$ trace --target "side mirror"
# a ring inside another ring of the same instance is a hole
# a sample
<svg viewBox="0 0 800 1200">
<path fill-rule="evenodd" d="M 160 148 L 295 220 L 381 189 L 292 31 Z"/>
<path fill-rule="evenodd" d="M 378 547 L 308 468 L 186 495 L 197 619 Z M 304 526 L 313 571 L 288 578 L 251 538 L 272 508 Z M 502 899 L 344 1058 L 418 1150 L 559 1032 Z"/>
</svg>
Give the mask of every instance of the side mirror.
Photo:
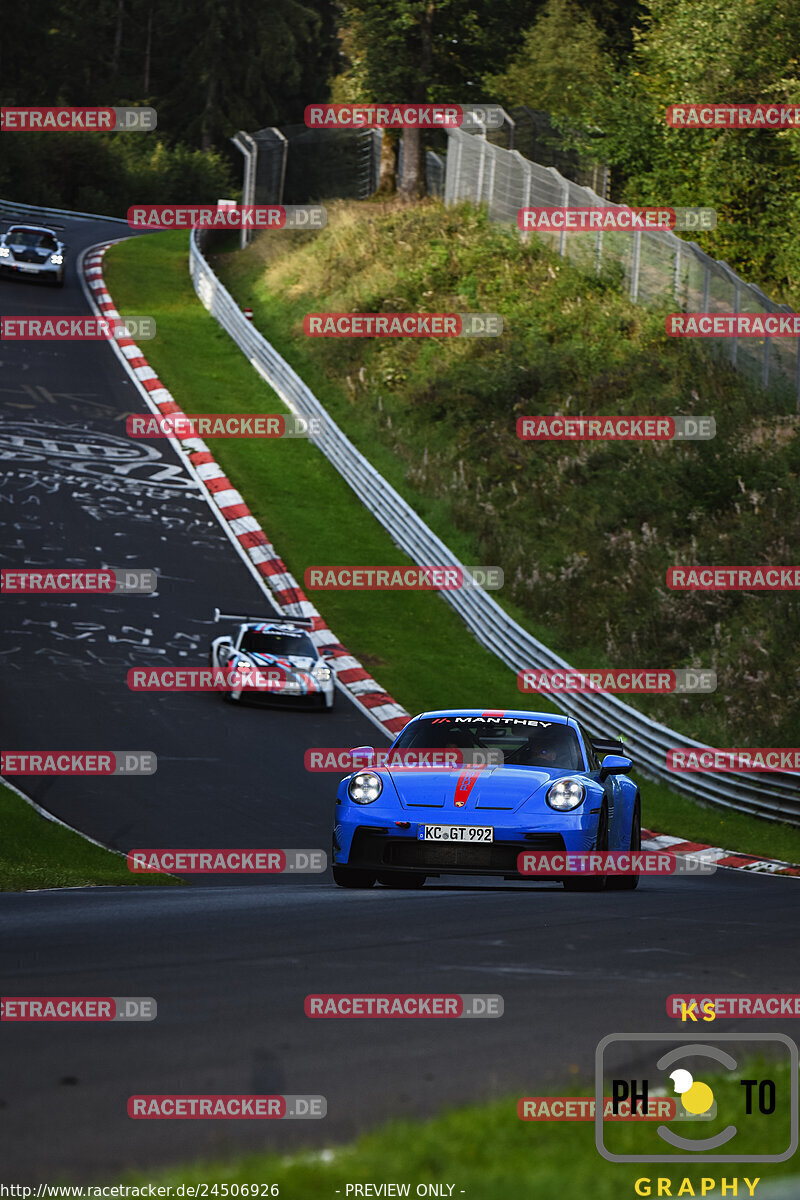
<svg viewBox="0 0 800 1200">
<path fill-rule="evenodd" d="M 604 757 L 602 761 L 600 773 L 600 782 L 602 782 L 611 775 L 618 774 L 627 774 L 631 771 L 633 764 L 629 758 L 617 755 L 609 754 Z"/>
<path fill-rule="evenodd" d="M 350 750 L 349 752 L 353 765 L 353 770 L 364 769 L 370 766 L 375 755 L 375 749 L 371 746 L 359 746 Z M 364 760 L 357 765 L 357 760 Z"/>
<path fill-rule="evenodd" d="M 327 647 L 320 647 L 320 653 L 321 657 L 327 659 L 336 657 L 336 653 L 331 648 Z"/>
</svg>

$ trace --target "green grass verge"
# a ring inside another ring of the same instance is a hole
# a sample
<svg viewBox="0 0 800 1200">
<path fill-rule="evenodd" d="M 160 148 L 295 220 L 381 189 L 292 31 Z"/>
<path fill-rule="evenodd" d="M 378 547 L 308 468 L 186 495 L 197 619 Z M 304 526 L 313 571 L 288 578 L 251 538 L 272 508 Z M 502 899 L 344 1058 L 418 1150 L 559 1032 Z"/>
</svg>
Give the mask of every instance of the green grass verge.
<svg viewBox="0 0 800 1200">
<path fill-rule="evenodd" d="M 797 1163 L 767 1164 L 613 1164 L 602 1158 L 594 1146 L 594 1122 L 521 1121 L 517 1115 L 516 1097 L 447 1111 L 428 1121 L 394 1120 L 350 1144 L 318 1152 L 286 1156 L 263 1154 L 227 1161 L 209 1161 L 147 1173 L 146 1180 L 161 1184 L 274 1184 L 290 1200 L 312 1200 L 339 1195 L 345 1200 L 347 1184 L 409 1183 L 412 1198 L 418 1184 L 454 1184 L 453 1200 L 463 1192 L 472 1200 L 496 1200 L 501 1196 L 555 1197 L 564 1194 L 610 1200 L 633 1194 L 636 1179 L 652 1179 L 656 1196 L 656 1177 L 672 1177 L 675 1196 L 683 1178 L 689 1178 L 699 1196 L 701 1177 L 740 1176 L 738 1195 L 749 1195 L 741 1177 L 765 1180 L 797 1172 Z M 705 1137 L 731 1121 L 740 1129 L 736 1144 L 739 1153 L 779 1153 L 786 1145 L 788 1120 L 777 1115 L 788 1110 L 789 1070 L 785 1067 L 749 1062 L 733 1080 L 704 1076 L 713 1088 L 720 1116 L 702 1126 Z M 615 1153 L 659 1153 L 663 1145 L 655 1133 L 655 1123 L 606 1123 L 606 1142 Z M 740 1077 L 775 1080 L 777 1101 L 775 1115 L 745 1115 Z M 674 1129 L 685 1137 L 699 1136 L 696 1124 L 675 1123 Z M 587 1095 L 589 1090 L 569 1087 L 562 1094 Z M 143 1182 L 145 1177 L 137 1173 L 125 1177 L 127 1183 Z"/>
<path fill-rule="evenodd" d="M 436 201 L 410 207 L 332 201 L 328 227 L 317 235 L 262 234 L 245 253 L 217 253 L 219 277 L 241 304 L 253 307 L 255 323 L 307 382 L 352 440 L 451 547 L 471 561 L 502 564 L 507 580 L 498 600 L 511 611 L 511 602 L 547 631 L 540 638 L 575 666 L 708 667 L 718 674 L 716 693 L 694 697 L 637 696 L 633 705 L 669 726 L 711 745 L 792 746 L 800 720 L 800 645 L 796 638 L 800 601 L 797 593 L 672 592 L 664 582 L 670 564 L 789 563 L 800 532 L 800 426 L 791 394 L 759 388 L 759 344 L 739 342 L 738 363 L 750 366 L 750 378 L 732 369 L 721 345 L 666 336 L 663 310 L 632 304 L 616 276 L 597 278 L 592 271 L 593 239 L 570 239 L 570 253 L 584 256 L 584 268 L 564 260 L 534 236 L 527 242 L 467 204 L 447 209 Z M 523 442 L 515 435 L 517 417 L 549 413 L 645 416 L 676 413 L 716 418 L 716 438 L 703 443 Z M 495 311 L 504 316 L 505 332 L 498 338 L 310 338 L 302 330 L 306 312 Z M 650 266 L 642 266 L 641 286 L 647 295 Z"/>
<path fill-rule="evenodd" d="M 48 888 L 122 885 L 177 884 L 182 881 L 163 875 L 146 875 L 130 873 L 124 858 L 43 817 L 10 788 L 0 783 L 0 891 L 20 891 Z"/>
<path fill-rule="evenodd" d="M 497 658 L 478 644 L 446 602 L 431 593 L 327 592 L 313 597 L 333 630 L 390 693 L 412 713 L 441 707 L 538 708 L 556 710 L 544 697 L 522 697 L 513 674 Z M 115 245 L 105 258 L 105 279 L 121 313 L 146 313 L 156 318 L 159 336 L 145 347 L 147 358 L 186 413 L 283 411 L 279 400 L 195 297 L 188 271 L 188 235 L 168 232 Z M 320 452 L 303 440 L 218 439 L 212 442 L 215 457 L 240 491 L 292 573 L 301 581 L 308 565 L 354 562 L 400 565 L 408 561 Z M 800 861 L 800 829 L 704 808 L 661 785 L 645 784 L 643 816 L 648 827 L 752 853 Z M 475 561 L 475 545 L 464 534 L 449 543 L 464 561 Z M 507 602 L 503 606 L 543 641 L 547 633 Z M 387 452 L 377 445 L 371 459 L 382 473 L 387 466 Z M 424 519 L 430 520 L 429 504 L 417 505 Z"/>
</svg>

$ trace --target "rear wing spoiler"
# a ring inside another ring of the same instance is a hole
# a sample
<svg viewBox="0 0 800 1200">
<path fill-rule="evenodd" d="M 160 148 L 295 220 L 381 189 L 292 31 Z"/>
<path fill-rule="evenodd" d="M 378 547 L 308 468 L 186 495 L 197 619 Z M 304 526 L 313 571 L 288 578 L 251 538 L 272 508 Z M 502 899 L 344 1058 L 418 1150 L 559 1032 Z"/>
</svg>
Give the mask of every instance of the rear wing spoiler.
<svg viewBox="0 0 800 1200">
<path fill-rule="evenodd" d="M 309 630 L 313 630 L 313 618 L 292 617 L 279 614 L 259 615 L 224 613 L 215 607 L 214 612 L 214 622 L 216 623 L 222 620 L 232 620 L 236 621 L 295 625 Z"/>
<path fill-rule="evenodd" d="M 623 739 L 603 738 L 591 738 L 590 740 L 593 750 L 600 755 L 611 753 L 629 757 L 629 754 L 625 747 Z"/>
</svg>

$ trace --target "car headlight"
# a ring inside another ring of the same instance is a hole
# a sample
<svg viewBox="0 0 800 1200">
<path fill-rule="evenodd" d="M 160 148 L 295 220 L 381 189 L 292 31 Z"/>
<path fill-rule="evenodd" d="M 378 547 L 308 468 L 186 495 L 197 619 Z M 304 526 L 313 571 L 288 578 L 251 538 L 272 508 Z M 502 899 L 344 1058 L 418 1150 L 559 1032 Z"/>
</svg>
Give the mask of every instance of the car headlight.
<svg viewBox="0 0 800 1200">
<path fill-rule="evenodd" d="M 323 682 L 329 681 L 331 677 L 331 670 L 327 665 L 319 664 L 312 669 L 312 676 L 317 680 Z"/>
<path fill-rule="evenodd" d="M 10 257 L 10 249 L 4 245 L 0 245 L 0 257 Z"/>
<path fill-rule="evenodd" d="M 575 779 L 560 779 L 551 786 L 546 795 L 546 800 L 549 806 L 558 811 L 569 811 L 580 805 L 585 797 L 585 787 Z"/>
<path fill-rule="evenodd" d="M 50 257 L 49 262 L 55 265 L 61 265 L 63 262 L 63 255 L 59 253 L 53 253 Z"/>
<path fill-rule="evenodd" d="M 376 801 L 382 792 L 383 784 L 379 776 L 371 772 L 366 771 L 353 775 L 348 785 L 348 794 L 353 801 L 358 804 L 368 804 Z"/>
</svg>

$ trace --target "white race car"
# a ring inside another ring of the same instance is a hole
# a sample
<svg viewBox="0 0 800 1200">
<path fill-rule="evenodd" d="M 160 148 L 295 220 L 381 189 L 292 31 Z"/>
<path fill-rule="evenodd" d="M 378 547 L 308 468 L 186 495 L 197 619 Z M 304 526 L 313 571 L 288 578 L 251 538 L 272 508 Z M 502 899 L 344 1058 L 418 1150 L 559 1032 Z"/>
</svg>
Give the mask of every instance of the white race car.
<svg viewBox="0 0 800 1200">
<path fill-rule="evenodd" d="M 330 654 L 323 648 L 320 652 L 309 635 L 313 622 L 309 619 L 276 616 L 261 617 L 223 613 L 215 609 L 214 616 L 215 622 L 222 620 L 239 621 L 238 629 L 229 635 L 216 638 L 211 644 L 210 667 L 237 671 L 243 680 L 256 674 L 276 680 L 267 691 L 253 686 L 226 692 L 229 699 L 236 702 L 246 699 L 262 703 L 281 704 L 330 711 L 334 706 L 335 688 L 332 669 L 326 660 Z"/>
<path fill-rule="evenodd" d="M 45 227 L 22 225 L 12 225 L 0 238 L 0 273 L 35 279 L 41 279 L 59 287 L 64 283 L 66 244 L 60 240 L 54 231 Z"/>
</svg>

